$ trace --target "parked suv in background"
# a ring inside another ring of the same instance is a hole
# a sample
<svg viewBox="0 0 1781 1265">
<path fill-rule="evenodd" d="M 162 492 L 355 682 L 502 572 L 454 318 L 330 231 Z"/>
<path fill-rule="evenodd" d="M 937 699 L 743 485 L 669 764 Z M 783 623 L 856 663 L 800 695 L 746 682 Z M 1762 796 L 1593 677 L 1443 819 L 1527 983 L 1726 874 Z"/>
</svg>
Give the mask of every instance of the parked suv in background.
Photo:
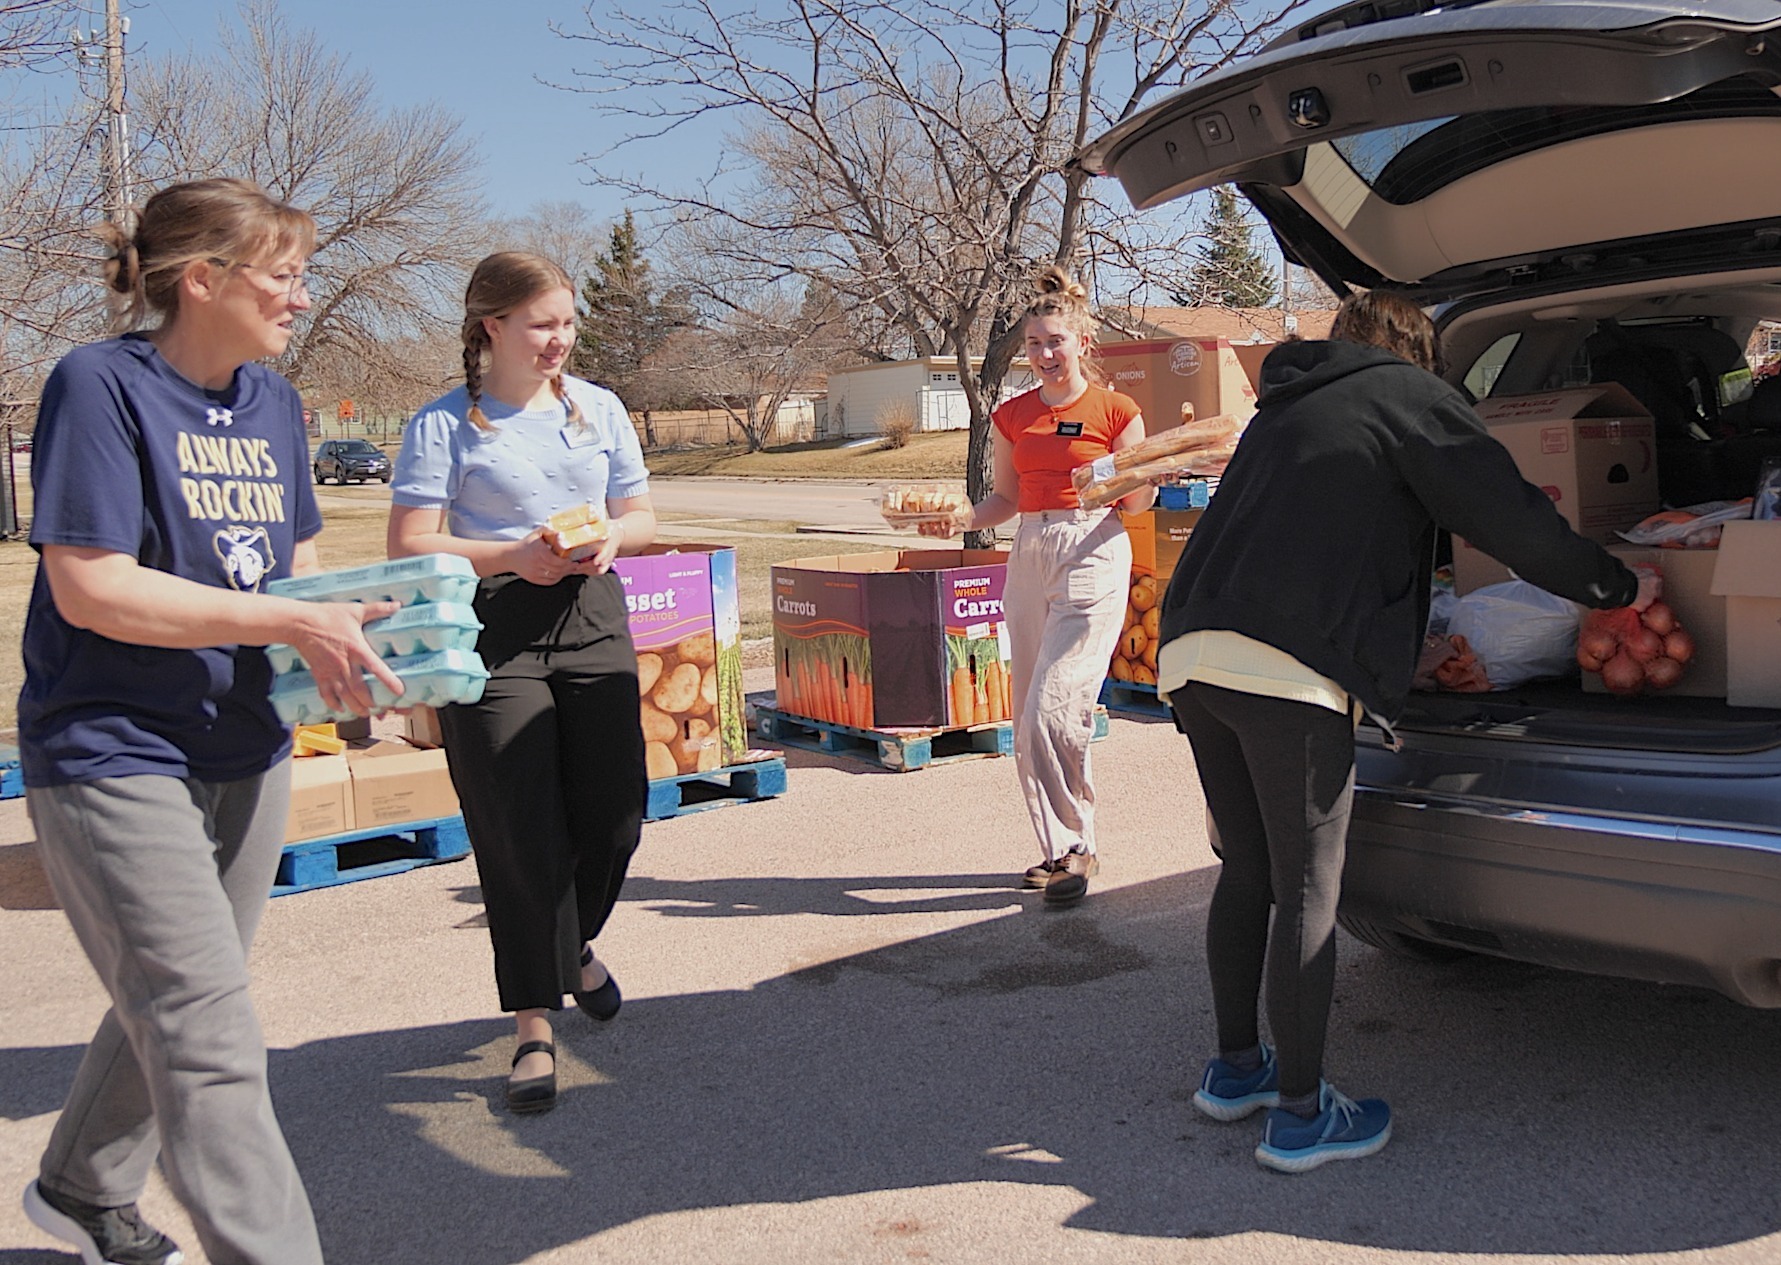
<svg viewBox="0 0 1781 1265">
<path fill-rule="evenodd" d="M 1654 3 L 1377 0 L 1331 11 L 1115 128 L 1077 159 L 1088 171 L 1115 176 L 1140 208 L 1233 182 L 1271 223 L 1285 251 L 1338 292 L 1389 287 L 1422 303 L 1440 327 L 1451 380 L 1479 398 L 1617 380 L 1657 418 L 1660 493 L 1669 506 L 1751 494 L 1760 460 L 1781 450 L 1781 381 L 1753 383 L 1743 349 L 1760 322 L 1781 320 L 1781 12 L 1774 0 Z M 1710 987 L 1750 1006 L 1781 1007 L 1781 710 L 1728 706 L 1724 699 L 1586 694 L 1575 676 L 1483 695 L 1416 692 L 1395 730 L 1401 749 L 1363 725 L 1341 917 L 1351 934 L 1386 949 L 1432 959 L 1471 950 L 1563 968 Z"/>
<path fill-rule="evenodd" d="M 391 480 L 391 463 L 386 454 L 364 439 L 325 440 L 317 449 L 314 460 L 314 479 L 319 484 L 325 484 L 330 477 L 341 484 L 375 478 L 386 484 Z"/>
</svg>

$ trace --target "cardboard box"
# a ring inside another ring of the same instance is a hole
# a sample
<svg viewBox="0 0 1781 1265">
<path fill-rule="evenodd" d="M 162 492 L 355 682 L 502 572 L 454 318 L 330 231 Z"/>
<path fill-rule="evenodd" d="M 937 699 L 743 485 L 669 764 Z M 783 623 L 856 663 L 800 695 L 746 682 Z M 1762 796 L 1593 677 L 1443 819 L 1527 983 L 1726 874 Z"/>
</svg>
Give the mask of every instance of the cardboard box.
<svg viewBox="0 0 1781 1265">
<path fill-rule="evenodd" d="M 1713 581 L 1718 559 L 1718 550 L 1676 550 L 1620 544 L 1608 546 L 1609 552 L 1630 566 L 1644 563 L 1660 568 L 1664 578 L 1662 599 L 1675 613 L 1679 621 L 1695 640 L 1696 652 L 1677 685 L 1657 694 L 1699 697 L 1724 697 L 1727 692 L 1727 600 L 1713 593 Z M 1593 693 L 1607 693 L 1598 673 L 1581 673 L 1583 690 Z"/>
<path fill-rule="evenodd" d="M 651 779 L 715 769 L 744 761 L 749 744 L 742 680 L 742 652 L 735 549 L 695 544 L 659 545 L 617 560 L 614 567 L 624 586 L 631 633 L 638 656 L 641 703 Z"/>
<path fill-rule="evenodd" d="M 443 749 L 423 750 L 398 740 L 377 740 L 350 748 L 345 758 L 351 775 L 351 797 L 356 830 L 455 816 L 460 810 Z"/>
<path fill-rule="evenodd" d="M 1734 706 L 1781 707 L 1781 520 L 1734 521 L 1724 525 L 1711 591 L 1726 603 L 1727 702 Z"/>
<path fill-rule="evenodd" d="M 1509 450 L 1524 478 L 1543 489 L 1573 528 L 1583 535 L 1604 544 L 1618 542 L 1617 529 L 1631 527 L 1660 508 L 1656 463 L 1655 424 L 1649 414 L 1625 389 L 1611 383 L 1480 401 L 1475 409 L 1488 429 Z M 1453 541 L 1455 590 L 1460 595 L 1513 577 L 1508 568 L 1456 536 Z"/>
<path fill-rule="evenodd" d="M 435 708 L 423 705 L 408 710 L 405 714 L 405 738 L 411 745 L 421 748 L 440 748 L 445 745 L 438 712 Z"/>
<path fill-rule="evenodd" d="M 1182 404 L 1191 404 L 1198 419 L 1227 414 L 1246 422 L 1256 409 L 1256 392 L 1232 345 L 1224 339 L 1172 339 L 1096 343 L 1096 354 L 1111 387 L 1134 398 L 1143 413 L 1147 435 L 1182 425 Z"/>
<path fill-rule="evenodd" d="M 1259 391 L 1261 379 L 1261 367 L 1267 356 L 1280 344 L 1273 342 L 1262 342 L 1249 344 L 1237 343 L 1231 345 L 1253 388 Z"/>
<path fill-rule="evenodd" d="M 348 761 L 345 755 L 321 755 L 291 760 L 291 799 L 285 839 L 287 843 L 344 833 L 356 829 Z"/>
<path fill-rule="evenodd" d="M 1001 611 L 1008 553 L 998 550 L 903 550 L 795 560 L 771 568 L 777 707 L 790 713 L 857 728 L 952 727 L 1003 720 L 1009 717 L 1008 641 Z"/>
<path fill-rule="evenodd" d="M 1204 512 L 1200 509 L 1177 511 L 1153 509 L 1142 514 L 1125 516 L 1124 523 L 1132 544 L 1134 576 L 1151 576 L 1164 583 L 1170 578 L 1192 532 Z"/>
</svg>

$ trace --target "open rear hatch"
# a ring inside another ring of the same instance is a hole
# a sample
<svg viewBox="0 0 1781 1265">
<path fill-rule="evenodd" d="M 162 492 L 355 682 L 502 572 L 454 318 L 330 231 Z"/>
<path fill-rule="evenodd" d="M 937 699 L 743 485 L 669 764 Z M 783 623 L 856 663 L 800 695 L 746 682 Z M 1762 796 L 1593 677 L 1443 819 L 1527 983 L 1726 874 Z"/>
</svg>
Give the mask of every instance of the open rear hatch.
<svg viewBox="0 0 1781 1265">
<path fill-rule="evenodd" d="M 1329 13 L 1260 53 L 1204 78 L 1113 129 L 1077 157 L 1088 171 L 1117 178 L 1140 209 L 1223 183 L 1235 183 L 1269 219 L 1287 252 L 1339 292 L 1389 285 L 1427 304 L 1462 299 L 1592 267 L 1704 269 L 1703 251 L 1735 268 L 1781 246 L 1774 209 L 1781 204 L 1781 135 L 1781 7 L 1769 0 L 1708 0 L 1688 6 L 1617 3 L 1481 3 L 1452 8 L 1383 0 Z"/>
</svg>

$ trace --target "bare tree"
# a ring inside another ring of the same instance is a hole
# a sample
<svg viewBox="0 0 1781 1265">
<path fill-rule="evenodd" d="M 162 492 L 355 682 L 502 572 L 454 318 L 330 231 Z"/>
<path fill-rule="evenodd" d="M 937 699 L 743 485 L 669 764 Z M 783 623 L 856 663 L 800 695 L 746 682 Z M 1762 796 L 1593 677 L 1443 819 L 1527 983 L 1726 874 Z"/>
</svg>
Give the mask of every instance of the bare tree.
<svg viewBox="0 0 1781 1265">
<path fill-rule="evenodd" d="M 783 408 L 798 391 L 809 387 L 833 353 L 824 335 L 835 316 L 832 307 L 808 302 L 787 283 L 763 285 L 745 278 L 719 279 L 707 276 L 698 296 L 710 315 L 699 328 L 688 330 L 663 349 L 682 378 L 710 406 L 724 410 L 749 451 L 760 451 L 775 436 Z"/>
<path fill-rule="evenodd" d="M 60 57 L 68 51 L 69 21 L 84 18 L 87 7 L 72 0 L 0 0 L 0 72 L 36 65 Z"/>
<path fill-rule="evenodd" d="M 596 61 L 580 86 L 627 129 L 617 148 L 588 159 L 596 178 L 687 222 L 725 225 L 726 270 L 766 286 L 789 275 L 819 281 L 900 333 L 916 356 L 950 354 L 958 362 L 972 416 L 968 487 L 981 497 L 991 482 L 988 416 L 1022 337 L 1017 322 L 1025 285 L 1041 262 L 1057 262 L 1095 273 L 1119 270 L 1127 287 L 1142 287 L 1147 265 L 1181 253 L 1181 236 L 1128 230 L 1130 215 L 1097 199 L 1086 175 L 1067 162 L 1099 130 L 1130 113 L 1145 94 L 1225 63 L 1305 0 L 1277 0 L 1274 8 L 1213 0 L 1070 0 L 1046 6 L 1009 0 L 776 0 L 741 13 L 720 11 L 714 0 L 689 0 L 655 9 L 620 9 L 594 1 L 586 29 L 560 32 L 591 45 Z M 731 167 L 702 188 L 673 188 L 617 169 L 625 143 L 660 148 L 661 138 L 694 120 L 726 112 L 735 119 Z"/>
<path fill-rule="evenodd" d="M 456 309 L 464 267 L 486 243 L 479 232 L 464 229 L 484 222 L 484 209 L 476 192 L 475 151 L 456 118 L 434 106 L 385 111 L 374 104 L 372 77 L 328 50 L 318 33 L 289 27 L 271 0 L 256 0 L 242 9 L 239 27 L 226 28 L 216 57 L 187 56 L 152 64 L 135 78 L 135 112 L 141 147 L 136 166 L 148 185 L 222 172 L 245 176 L 315 216 L 320 231 L 313 261 L 312 310 L 280 367 L 303 386 L 322 353 L 339 350 L 376 361 L 384 373 L 403 375 L 400 341 Z"/>
<path fill-rule="evenodd" d="M 491 248 L 524 250 L 544 256 L 562 267 L 578 288 L 595 273 L 611 227 L 602 218 L 582 203 L 566 200 L 537 202 L 523 215 L 493 226 Z"/>
</svg>

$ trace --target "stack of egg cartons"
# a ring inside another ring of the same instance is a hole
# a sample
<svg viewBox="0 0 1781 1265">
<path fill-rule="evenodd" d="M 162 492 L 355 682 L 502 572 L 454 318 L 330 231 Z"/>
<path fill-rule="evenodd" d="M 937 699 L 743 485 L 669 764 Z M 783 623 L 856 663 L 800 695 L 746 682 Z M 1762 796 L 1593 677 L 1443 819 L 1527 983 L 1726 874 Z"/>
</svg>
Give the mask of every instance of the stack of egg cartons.
<svg viewBox="0 0 1781 1265">
<path fill-rule="evenodd" d="M 378 679 L 367 674 L 366 681 L 378 708 L 477 702 L 489 675 L 474 646 L 482 626 L 471 606 L 478 581 L 471 562 L 454 554 L 434 553 L 355 568 L 282 579 L 267 585 L 268 594 L 311 601 L 346 602 L 398 601 L 403 607 L 393 615 L 365 624 L 364 632 L 373 649 L 401 679 L 406 690 L 399 699 Z M 292 725 L 349 719 L 353 713 L 328 708 L 296 651 L 288 645 L 272 645 L 266 649 L 275 675 L 271 701 L 281 718 Z"/>
</svg>

